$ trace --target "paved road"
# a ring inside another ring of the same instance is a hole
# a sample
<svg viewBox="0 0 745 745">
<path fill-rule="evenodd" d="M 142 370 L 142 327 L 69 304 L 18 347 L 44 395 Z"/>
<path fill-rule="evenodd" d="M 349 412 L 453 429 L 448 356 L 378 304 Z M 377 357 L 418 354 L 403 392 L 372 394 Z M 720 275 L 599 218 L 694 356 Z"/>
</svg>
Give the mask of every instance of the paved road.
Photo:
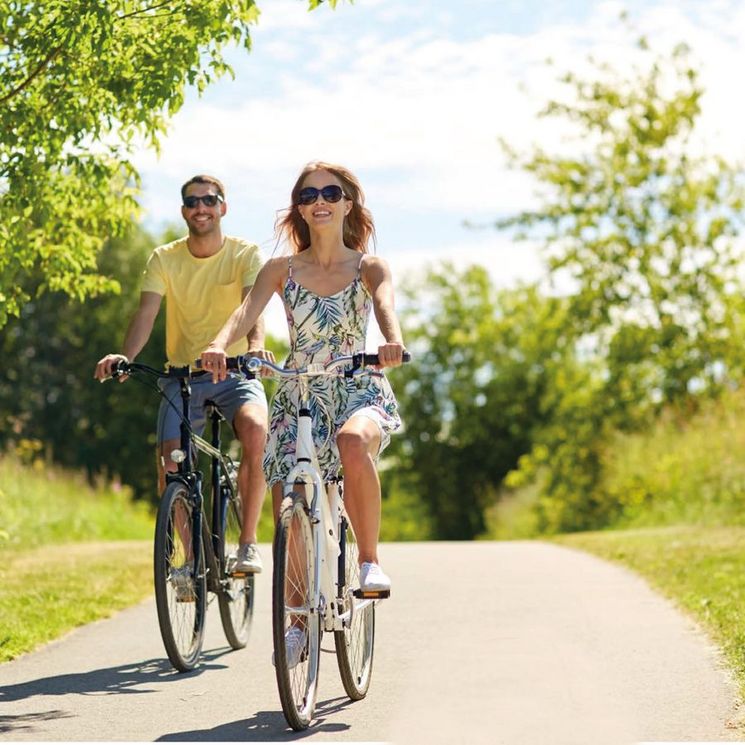
<svg viewBox="0 0 745 745">
<path fill-rule="evenodd" d="M 394 596 L 379 607 L 375 666 L 371 690 L 364 702 L 350 703 L 343 694 L 333 653 L 322 654 L 318 722 L 300 736 L 287 729 L 279 705 L 271 663 L 269 574 L 261 577 L 253 634 L 248 649 L 229 653 L 223 639 L 216 607 L 210 611 L 204 665 L 186 676 L 174 673 L 164 659 L 152 600 L 79 630 L 37 652 L 0 667 L 0 740 L 73 741 L 288 741 L 434 743 L 497 743 L 507 745 L 620 745 L 643 741 L 738 741 L 735 689 L 714 648 L 698 630 L 632 574 L 579 552 L 538 542 L 485 543 L 388 544 L 381 549 L 386 568 L 394 580 Z M 334 642 L 326 637 L 323 647 L 331 651 Z"/>
</svg>

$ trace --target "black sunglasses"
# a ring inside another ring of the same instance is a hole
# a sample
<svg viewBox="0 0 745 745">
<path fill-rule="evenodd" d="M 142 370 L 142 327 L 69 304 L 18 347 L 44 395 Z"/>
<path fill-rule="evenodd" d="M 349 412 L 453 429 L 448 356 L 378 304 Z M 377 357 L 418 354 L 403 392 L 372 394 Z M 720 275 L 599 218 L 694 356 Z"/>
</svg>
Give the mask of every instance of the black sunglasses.
<svg viewBox="0 0 745 745">
<path fill-rule="evenodd" d="M 326 202 L 335 203 L 341 200 L 345 196 L 341 187 L 337 185 L 327 185 L 320 189 L 313 187 L 306 187 L 300 190 L 298 197 L 298 203 L 301 205 L 309 205 L 315 203 L 320 195 Z"/>
<path fill-rule="evenodd" d="M 218 194 L 209 194 L 202 196 L 188 196 L 183 198 L 183 205 L 188 208 L 193 208 L 197 206 L 200 201 L 207 207 L 214 207 L 215 205 L 224 201 L 223 197 Z"/>
</svg>

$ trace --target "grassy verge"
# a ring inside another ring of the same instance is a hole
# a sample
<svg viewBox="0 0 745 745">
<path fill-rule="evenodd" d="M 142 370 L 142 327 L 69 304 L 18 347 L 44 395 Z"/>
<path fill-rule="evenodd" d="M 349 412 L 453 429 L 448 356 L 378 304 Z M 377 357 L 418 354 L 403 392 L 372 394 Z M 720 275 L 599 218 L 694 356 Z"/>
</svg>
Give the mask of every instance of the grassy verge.
<svg viewBox="0 0 745 745">
<path fill-rule="evenodd" d="M 81 543 L 44 547 L 26 551 L 0 550 L 0 663 L 14 658 L 62 635 L 75 627 L 106 617 L 147 597 L 152 591 L 152 541 L 121 541 L 102 543 Z"/>
<path fill-rule="evenodd" d="M 152 592 L 152 550 L 153 514 L 148 506 L 133 503 L 126 490 L 111 488 L 92 488 L 79 476 L 38 464 L 25 467 L 12 458 L 0 458 L 0 662 L 7 661 L 67 632 L 75 627 L 107 616 L 142 599 Z"/>
<path fill-rule="evenodd" d="M 670 527 L 574 534 L 552 537 L 556 542 L 590 552 L 603 558 L 622 563 L 646 578 L 652 586 L 699 622 L 722 650 L 738 681 L 741 696 L 745 697 L 745 527 L 714 527 L 674 526 Z"/>
</svg>

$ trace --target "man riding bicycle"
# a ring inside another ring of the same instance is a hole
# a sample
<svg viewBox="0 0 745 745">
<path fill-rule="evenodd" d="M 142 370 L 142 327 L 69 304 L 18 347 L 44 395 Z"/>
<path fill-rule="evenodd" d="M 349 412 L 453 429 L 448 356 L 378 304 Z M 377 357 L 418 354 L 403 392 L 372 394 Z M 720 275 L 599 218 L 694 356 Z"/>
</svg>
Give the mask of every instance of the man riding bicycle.
<svg viewBox="0 0 745 745">
<path fill-rule="evenodd" d="M 133 361 L 148 341 L 163 298 L 166 297 L 166 357 L 169 366 L 191 365 L 250 291 L 262 263 L 258 247 L 242 239 L 223 235 L 220 221 L 227 211 L 224 186 L 217 178 L 197 174 L 181 187 L 181 213 L 188 229 L 188 236 L 156 248 L 149 257 L 143 277 L 139 306 L 129 324 L 121 353 L 106 354 L 97 364 L 93 377 L 100 380 L 110 377 L 114 365 L 120 360 Z M 266 488 L 262 467 L 262 461 L 267 434 L 267 403 L 261 380 L 247 380 L 237 373 L 216 384 L 208 374 L 192 381 L 191 417 L 193 429 L 200 430 L 204 425 L 204 402 L 210 400 L 217 404 L 227 421 L 231 423 L 243 450 L 237 478 L 243 506 L 243 522 L 238 553 L 231 567 L 234 573 L 259 573 L 263 567 L 257 547 L 257 527 Z M 157 424 L 159 493 L 165 488 L 165 472 L 178 470 L 170 454 L 179 447 L 180 401 L 178 380 L 172 379 L 160 383 L 163 394 Z M 273 360 L 272 353 L 264 350 L 264 325 L 260 318 L 245 338 L 235 343 L 230 350 L 231 355 L 247 353 Z"/>
</svg>

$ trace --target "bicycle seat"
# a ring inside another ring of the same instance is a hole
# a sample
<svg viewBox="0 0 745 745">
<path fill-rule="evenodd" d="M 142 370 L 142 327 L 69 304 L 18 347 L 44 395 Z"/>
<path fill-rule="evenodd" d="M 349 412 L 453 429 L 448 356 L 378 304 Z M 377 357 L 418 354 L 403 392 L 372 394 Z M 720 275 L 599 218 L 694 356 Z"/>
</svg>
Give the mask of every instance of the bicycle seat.
<svg viewBox="0 0 745 745">
<path fill-rule="evenodd" d="M 205 399 L 204 404 L 204 408 L 206 409 L 210 408 L 216 412 L 220 417 L 221 421 L 226 421 L 224 416 L 221 411 L 217 403 L 210 399 Z"/>
</svg>

